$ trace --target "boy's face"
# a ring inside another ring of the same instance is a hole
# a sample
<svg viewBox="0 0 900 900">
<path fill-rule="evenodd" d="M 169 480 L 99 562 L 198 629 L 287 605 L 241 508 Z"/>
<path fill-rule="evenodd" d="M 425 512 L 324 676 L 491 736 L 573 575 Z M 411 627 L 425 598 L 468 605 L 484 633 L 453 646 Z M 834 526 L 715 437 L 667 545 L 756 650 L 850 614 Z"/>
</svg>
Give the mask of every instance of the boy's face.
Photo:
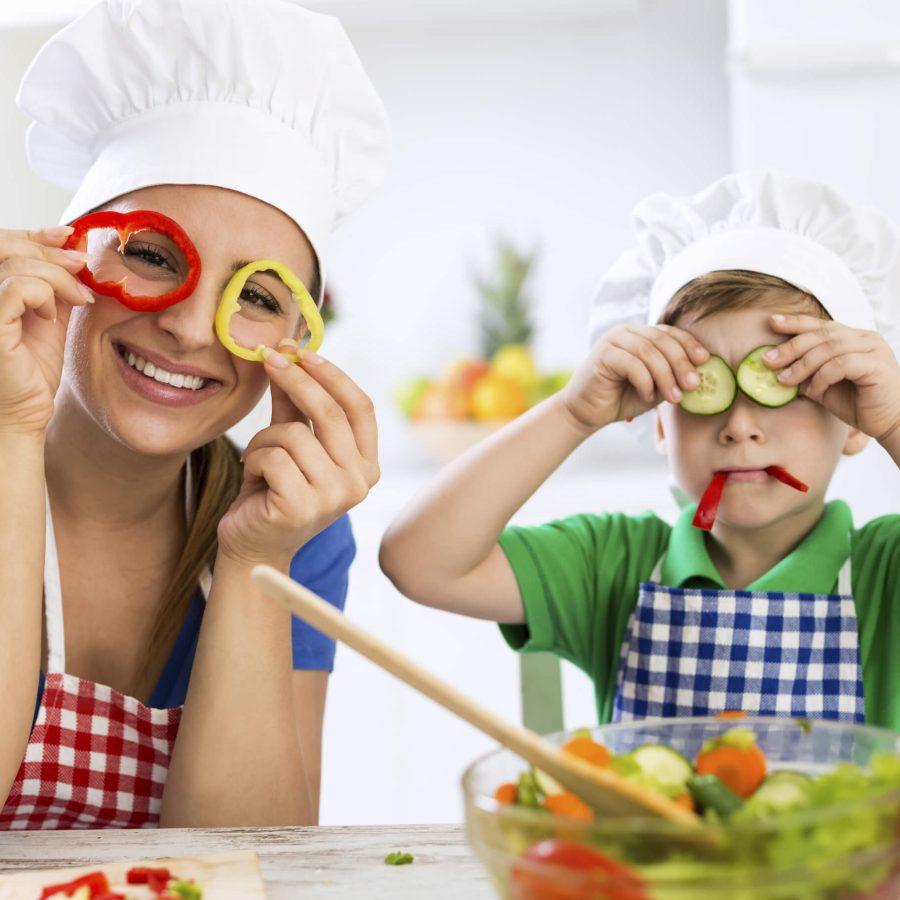
<svg viewBox="0 0 900 900">
<path fill-rule="evenodd" d="M 759 528 L 822 507 L 828 485 L 842 453 L 856 453 L 865 445 L 865 437 L 826 411 L 822 406 L 800 394 L 784 407 L 773 409 L 760 406 L 739 391 L 731 408 L 722 414 L 707 416 L 692 414 L 671 403 L 662 403 L 658 408 L 659 449 L 667 455 L 677 484 L 693 499 L 698 501 L 716 471 L 730 471 L 717 514 L 717 522 L 739 528 Z M 760 345 L 782 343 L 786 338 L 769 329 L 769 316 L 779 308 L 769 306 L 710 314 L 699 321 L 688 318 L 677 321 L 677 326 L 694 335 L 711 353 L 721 356 L 735 372 L 746 355 Z M 809 486 L 809 493 L 802 493 L 775 480 L 763 470 L 770 465 L 782 466 Z"/>
</svg>

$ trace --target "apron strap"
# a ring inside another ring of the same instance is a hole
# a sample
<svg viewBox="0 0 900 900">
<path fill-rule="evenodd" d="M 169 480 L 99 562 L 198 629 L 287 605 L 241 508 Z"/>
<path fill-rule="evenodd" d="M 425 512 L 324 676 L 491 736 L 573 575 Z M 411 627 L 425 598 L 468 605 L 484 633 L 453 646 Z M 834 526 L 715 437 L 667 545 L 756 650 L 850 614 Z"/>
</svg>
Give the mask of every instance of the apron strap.
<svg viewBox="0 0 900 900">
<path fill-rule="evenodd" d="M 44 566 L 44 601 L 48 650 L 48 673 L 63 673 L 65 669 L 65 648 L 60 573 L 48 490 L 45 482 L 45 543 Z"/>
<path fill-rule="evenodd" d="M 852 596 L 852 569 L 850 556 L 848 556 L 841 568 L 838 575 L 838 594 L 846 596 Z"/>
</svg>

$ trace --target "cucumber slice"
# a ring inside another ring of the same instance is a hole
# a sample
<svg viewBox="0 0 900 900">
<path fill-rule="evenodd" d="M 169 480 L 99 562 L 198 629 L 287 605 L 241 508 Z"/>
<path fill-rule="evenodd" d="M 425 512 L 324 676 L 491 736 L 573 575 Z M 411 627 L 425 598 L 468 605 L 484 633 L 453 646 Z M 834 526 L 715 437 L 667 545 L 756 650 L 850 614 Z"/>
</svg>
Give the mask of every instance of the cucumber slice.
<svg viewBox="0 0 900 900">
<path fill-rule="evenodd" d="M 783 407 L 797 396 L 798 387 L 782 385 L 777 379 L 777 371 L 768 368 L 762 360 L 762 355 L 774 345 L 763 345 L 750 352 L 740 364 L 737 371 L 737 383 L 742 392 L 760 405 L 772 408 Z"/>
<path fill-rule="evenodd" d="M 790 808 L 802 804 L 807 797 L 810 780 L 808 776 L 800 772 L 789 770 L 777 770 L 768 776 L 747 802 L 748 807 L 763 808 L 767 810 L 778 811 Z"/>
<path fill-rule="evenodd" d="M 698 775 L 689 779 L 687 783 L 688 788 L 698 806 L 702 811 L 711 810 L 724 820 L 728 819 L 733 813 L 743 805 L 743 801 L 714 775 Z"/>
<path fill-rule="evenodd" d="M 640 767 L 642 774 L 651 779 L 662 787 L 672 789 L 682 793 L 687 790 L 687 782 L 694 774 L 693 768 L 688 760 L 678 752 L 667 746 L 655 744 L 645 744 L 632 751 L 630 755 L 633 760 Z"/>
<path fill-rule="evenodd" d="M 564 788 L 554 779 L 546 773 L 536 768 L 532 769 L 532 781 L 537 790 L 545 797 L 557 795 L 564 792 Z"/>
<path fill-rule="evenodd" d="M 615 772 L 625 778 L 632 778 L 642 775 L 642 770 L 639 764 L 632 758 L 630 754 L 624 754 L 620 755 L 613 755 L 610 761 L 609 767 Z"/>
<path fill-rule="evenodd" d="M 696 368 L 700 379 L 700 385 L 695 390 L 684 393 L 679 405 L 688 412 L 703 415 L 714 415 L 726 411 L 733 403 L 737 393 L 735 375 L 725 361 L 720 356 L 712 355 L 707 361 Z"/>
</svg>

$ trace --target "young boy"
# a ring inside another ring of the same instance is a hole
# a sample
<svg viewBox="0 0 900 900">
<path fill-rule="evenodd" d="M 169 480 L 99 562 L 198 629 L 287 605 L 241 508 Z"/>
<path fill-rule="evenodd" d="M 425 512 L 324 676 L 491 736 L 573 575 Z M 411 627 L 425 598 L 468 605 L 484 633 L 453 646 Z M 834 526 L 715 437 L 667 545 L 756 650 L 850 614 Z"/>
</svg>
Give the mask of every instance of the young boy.
<svg viewBox="0 0 900 900">
<path fill-rule="evenodd" d="M 659 715 L 700 715 L 727 710 L 867 722 L 900 729 L 900 515 L 888 515 L 855 529 L 847 504 L 824 498 L 840 456 L 856 454 L 873 438 L 900 464 L 900 232 L 878 212 L 851 207 L 825 186 L 767 173 L 728 176 L 693 198 L 650 197 L 635 209 L 640 249 L 620 260 L 602 283 L 592 318 L 597 341 L 565 390 L 543 402 L 458 460 L 391 526 L 381 545 L 381 567 L 403 593 L 423 604 L 499 622 L 507 641 L 518 651 L 552 651 L 581 667 L 594 680 L 599 722 Z M 696 501 L 716 476 L 725 485 L 711 532 L 693 526 L 693 503 L 672 527 L 654 515 L 584 514 L 536 527 L 506 527 L 511 517 L 580 443 L 613 421 L 631 420 L 653 409 L 658 444 L 680 489 Z M 698 385 L 698 367 L 716 354 L 734 371 L 752 350 L 766 344 L 779 345 L 763 359 L 784 386 L 800 386 L 797 397 L 778 409 L 764 406 L 739 391 L 729 409 L 705 416 L 687 412 L 678 402 Z M 788 486 L 766 470 L 778 465 L 809 487 L 806 492 Z M 900 480 L 883 488 L 898 496 Z"/>
</svg>

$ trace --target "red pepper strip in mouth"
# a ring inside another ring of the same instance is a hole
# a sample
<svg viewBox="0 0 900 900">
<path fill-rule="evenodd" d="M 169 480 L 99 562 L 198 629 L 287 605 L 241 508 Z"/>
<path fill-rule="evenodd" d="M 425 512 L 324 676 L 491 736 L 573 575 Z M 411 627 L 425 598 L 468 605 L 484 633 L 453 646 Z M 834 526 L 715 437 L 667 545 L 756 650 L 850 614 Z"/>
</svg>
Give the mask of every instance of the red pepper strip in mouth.
<svg viewBox="0 0 900 900">
<path fill-rule="evenodd" d="M 725 483 L 728 477 L 728 473 L 724 471 L 717 471 L 704 492 L 696 510 L 693 520 L 693 525 L 708 532 L 712 528 Z"/>
<path fill-rule="evenodd" d="M 786 470 L 779 466 L 768 466 L 765 471 L 771 476 L 783 483 L 801 492 L 808 492 L 808 486 L 804 483 L 792 475 Z"/>
</svg>

